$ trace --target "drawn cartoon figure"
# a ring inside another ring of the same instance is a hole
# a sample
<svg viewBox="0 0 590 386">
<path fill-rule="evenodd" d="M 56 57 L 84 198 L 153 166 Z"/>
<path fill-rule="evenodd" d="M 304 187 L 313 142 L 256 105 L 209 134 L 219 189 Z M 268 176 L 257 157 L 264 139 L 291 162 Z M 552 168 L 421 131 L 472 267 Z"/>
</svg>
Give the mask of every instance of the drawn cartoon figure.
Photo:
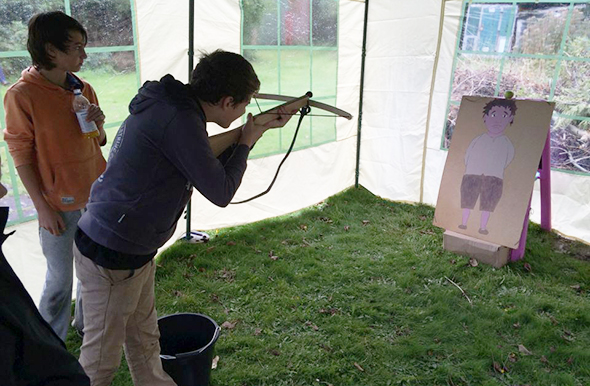
<svg viewBox="0 0 590 386">
<path fill-rule="evenodd" d="M 494 99 L 485 105 L 483 111 L 483 119 L 487 132 L 473 139 L 468 148 L 465 155 L 465 171 L 460 188 L 461 196 L 462 222 L 459 229 L 467 229 L 467 224 L 470 214 L 479 198 L 481 215 L 479 233 L 485 235 L 489 233 L 487 226 L 490 215 L 494 210 L 502 196 L 504 171 L 514 158 L 514 147 L 511 141 L 504 133 L 507 127 L 513 123 L 517 108 L 514 100 L 506 99 Z"/>
</svg>

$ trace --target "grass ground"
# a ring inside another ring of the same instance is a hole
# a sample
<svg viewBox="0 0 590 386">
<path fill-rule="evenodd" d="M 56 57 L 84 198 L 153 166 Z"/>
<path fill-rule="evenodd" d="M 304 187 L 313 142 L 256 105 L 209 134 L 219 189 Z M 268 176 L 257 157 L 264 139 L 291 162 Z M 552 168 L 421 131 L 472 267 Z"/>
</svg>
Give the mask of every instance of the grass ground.
<svg viewBox="0 0 590 386">
<path fill-rule="evenodd" d="M 478 385 L 590 385 L 590 361 L 590 249 L 585 245 L 565 240 L 532 224 L 528 239 L 525 260 L 497 269 L 485 265 L 471 266 L 468 259 L 442 250 L 442 230 L 432 226 L 433 208 L 423 205 L 409 205 L 382 200 L 363 189 L 350 189 L 317 205 L 283 217 L 213 232 L 210 243 L 197 245 L 176 244 L 162 253 L 158 261 L 156 292 L 159 315 L 193 311 L 211 316 L 219 325 L 228 322 L 214 348 L 219 361 L 211 376 L 211 385 Z M 124 364 L 113 385 L 133 385 Z M 67 344 L 77 356 L 80 340 L 71 332 Z M 468 300 L 451 280 L 464 290 Z"/>
</svg>

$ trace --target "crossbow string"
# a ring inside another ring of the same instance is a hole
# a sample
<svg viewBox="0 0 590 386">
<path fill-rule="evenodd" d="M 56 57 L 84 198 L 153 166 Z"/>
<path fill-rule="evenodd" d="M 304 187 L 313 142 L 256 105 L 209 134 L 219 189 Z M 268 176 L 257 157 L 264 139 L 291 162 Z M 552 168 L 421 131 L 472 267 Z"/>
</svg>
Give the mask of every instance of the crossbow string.
<svg viewBox="0 0 590 386">
<path fill-rule="evenodd" d="M 231 204 L 239 204 L 249 202 L 266 194 L 270 191 L 276 180 L 282 166 L 291 152 L 295 144 L 300 126 L 304 117 L 307 116 L 313 116 L 332 117 L 337 116 L 346 118 L 351 121 L 352 117 L 350 113 L 327 104 L 309 99 L 306 105 L 301 108 L 298 113 L 294 113 L 289 115 L 300 115 L 294 135 L 289 148 L 279 165 L 272 181 L 266 190 L 258 194 L 247 199 L 235 202 L 231 202 Z M 254 98 L 259 109 L 262 112 L 257 99 L 266 99 L 284 101 L 289 101 L 295 99 L 294 97 L 270 94 L 255 94 Z M 336 115 L 310 114 L 311 108 L 312 106 L 326 111 L 331 112 Z"/>
</svg>

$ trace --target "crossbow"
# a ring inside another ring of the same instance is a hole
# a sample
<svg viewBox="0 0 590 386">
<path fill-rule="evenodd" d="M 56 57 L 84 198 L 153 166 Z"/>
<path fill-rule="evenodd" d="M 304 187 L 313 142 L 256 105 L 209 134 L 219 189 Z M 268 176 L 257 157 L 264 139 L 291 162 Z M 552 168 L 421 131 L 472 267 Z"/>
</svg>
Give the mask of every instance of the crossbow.
<svg viewBox="0 0 590 386">
<path fill-rule="evenodd" d="M 309 115 L 312 107 L 324 110 L 349 120 L 352 119 L 352 115 L 345 111 L 324 103 L 309 99 L 313 96 L 310 90 L 301 97 L 294 97 L 270 94 L 255 94 L 254 97 L 260 110 L 257 99 L 277 100 L 285 103 L 253 116 L 254 124 L 263 125 L 275 119 L 279 114 L 279 109 L 283 107 L 283 112 L 292 112 L 295 116 L 299 110 L 300 117 L 290 146 L 283 159 L 279 165 L 272 181 L 266 190 L 248 199 L 236 202 L 230 202 L 233 204 L 245 203 L 268 193 L 274 184 L 279 173 L 281 167 L 291 152 L 295 143 L 298 131 L 304 116 Z M 217 157 L 229 147 L 238 142 L 241 134 L 242 126 L 235 129 L 209 137 L 210 144 L 214 154 Z M 319 115 L 315 114 L 315 116 L 335 116 L 333 115 Z"/>
<path fill-rule="evenodd" d="M 350 113 L 327 104 L 310 99 L 313 94 L 309 91 L 301 97 L 294 97 L 281 95 L 260 93 L 253 95 L 260 110 L 257 100 L 260 99 L 282 101 L 284 103 L 266 111 L 262 111 L 258 114 L 254 116 L 254 124 L 263 125 L 273 120 L 277 117 L 279 108 L 284 108 L 284 111 L 298 111 L 303 115 L 314 116 L 313 114 L 308 114 L 311 107 L 321 109 L 332 113 L 336 116 L 343 117 L 351 121 L 352 117 Z M 217 158 L 226 149 L 239 141 L 242 125 L 240 127 L 209 137 L 210 144 L 214 154 Z M 316 115 L 315 116 L 332 116 L 332 115 Z"/>
</svg>

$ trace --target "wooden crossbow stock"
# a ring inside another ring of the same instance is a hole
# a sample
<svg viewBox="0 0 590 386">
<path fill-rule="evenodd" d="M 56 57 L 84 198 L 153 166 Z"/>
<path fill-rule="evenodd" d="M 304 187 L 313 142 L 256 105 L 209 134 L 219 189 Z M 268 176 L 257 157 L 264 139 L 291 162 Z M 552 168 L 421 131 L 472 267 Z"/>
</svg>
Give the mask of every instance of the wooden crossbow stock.
<svg viewBox="0 0 590 386">
<path fill-rule="evenodd" d="M 278 106 L 258 114 L 254 116 L 254 124 L 263 125 L 275 119 L 279 108 L 283 107 L 285 111 L 298 111 L 305 106 L 314 107 L 330 112 L 338 116 L 343 117 L 348 119 L 352 119 L 352 115 L 345 111 L 330 105 L 309 99 L 313 96 L 310 91 L 300 97 L 295 97 L 271 94 L 255 94 L 253 98 L 258 99 L 276 100 L 286 102 Z M 242 126 L 238 128 L 209 137 L 210 145 L 216 157 L 220 155 L 225 149 L 234 144 L 239 140 Z"/>
</svg>

